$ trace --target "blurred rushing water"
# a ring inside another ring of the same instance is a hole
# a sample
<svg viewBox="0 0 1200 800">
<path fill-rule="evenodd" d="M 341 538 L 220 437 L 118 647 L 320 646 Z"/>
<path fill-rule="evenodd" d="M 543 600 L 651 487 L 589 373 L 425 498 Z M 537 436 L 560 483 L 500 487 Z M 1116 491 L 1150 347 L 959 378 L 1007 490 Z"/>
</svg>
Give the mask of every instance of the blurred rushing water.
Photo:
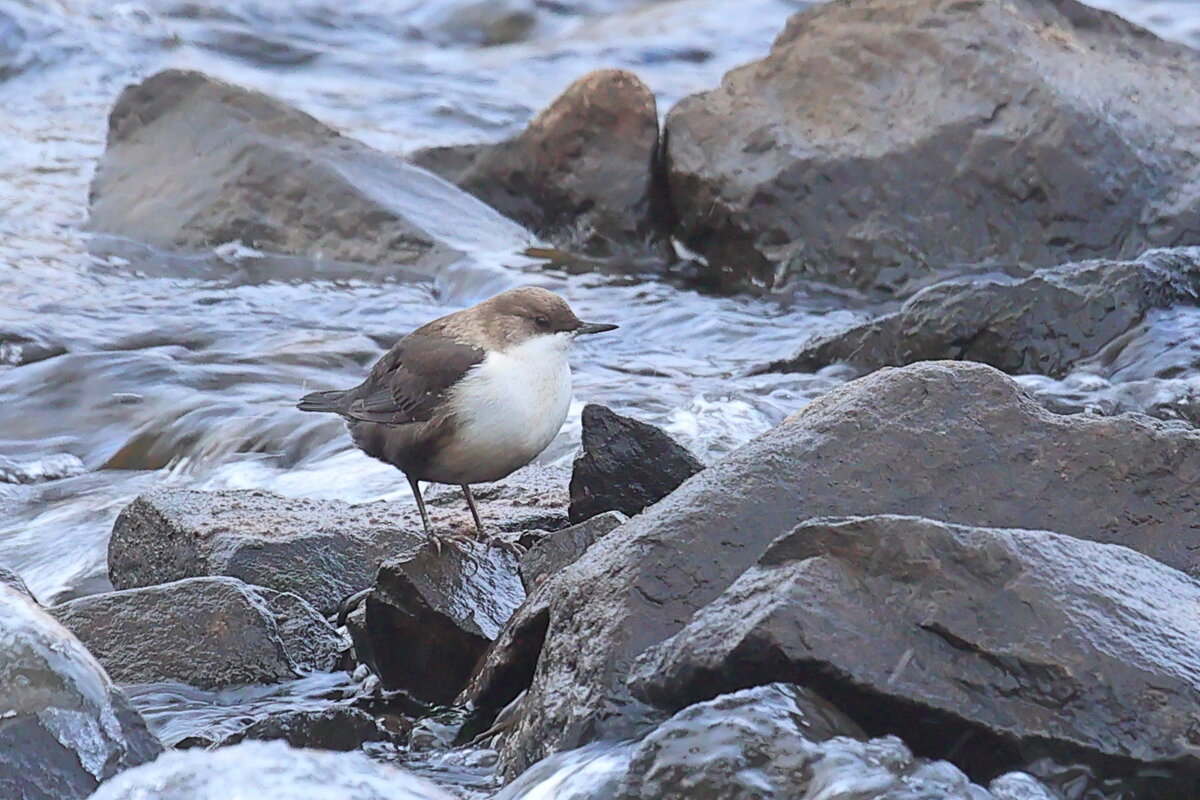
<svg viewBox="0 0 1200 800">
<path fill-rule="evenodd" d="M 568 459 L 578 441 L 578 413 L 584 401 L 600 402 L 668 428 L 707 462 L 739 445 L 851 375 L 836 367 L 815 375 L 743 376 L 748 367 L 789 354 L 802 340 L 873 311 L 864 299 L 805 286 L 784 298 L 712 297 L 657 281 L 541 272 L 515 253 L 473 255 L 429 282 L 406 282 L 369 269 L 340 269 L 229 246 L 206 258 L 149 252 L 129 243 L 110 243 L 84 234 L 89 180 L 103 148 L 108 109 L 123 86 L 167 66 L 191 68 L 274 94 L 384 151 L 400 155 L 422 146 L 500 139 L 514 132 L 576 77 L 599 66 L 632 68 L 655 90 L 662 114 L 681 96 L 715 85 L 729 68 L 760 56 L 802 0 L 443 0 L 139 0 L 0 0 L 0 562 L 17 569 L 46 602 L 106 589 L 105 548 L 114 516 L 137 493 L 160 483 L 201 488 L 260 488 L 295 496 L 409 502 L 399 473 L 352 450 L 339 421 L 294 411 L 293 400 L 309 389 L 352 386 L 391 341 L 423 322 L 524 282 L 562 291 L 585 319 L 618 322 L 620 331 L 579 345 L 574 356 L 576 397 L 569 423 L 542 460 Z M 1166 312 L 1147 324 L 1143 361 L 1030 385 L 1072 407 L 1136 408 L 1192 396 L 1200 359 L 1189 344 L 1198 315 Z M 1200 4 L 1190 0 L 1095 0 L 1173 38 L 1200 45 Z M 208 725 L 204 709 L 223 702 L 152 687 L 139 695 L 160 727 Z M 155 717 L 159 705 L 190 718 Z"/>
</svg>

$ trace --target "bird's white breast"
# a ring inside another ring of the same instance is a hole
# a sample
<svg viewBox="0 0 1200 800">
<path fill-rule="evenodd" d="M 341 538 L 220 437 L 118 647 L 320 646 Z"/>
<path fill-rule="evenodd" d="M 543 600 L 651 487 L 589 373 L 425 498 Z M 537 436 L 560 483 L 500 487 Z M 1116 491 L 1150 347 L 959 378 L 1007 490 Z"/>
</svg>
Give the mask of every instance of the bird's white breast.
<svg viewBox="0 0 1200 800">
<path fill-rule="evenodd" d="M 452 401 L 457 427 L 453 456 L 462 474 L 459 482 L 470 483 L 497 480 L 529 462 L 548 446 L 560 429 L 568 411 L 572 392 L 570 368 L 567 356 L 570 338 L 566 333 L 535 337 L 505 351 L 493 351 L 461 381 L 454 391 Z"/>
</svg>

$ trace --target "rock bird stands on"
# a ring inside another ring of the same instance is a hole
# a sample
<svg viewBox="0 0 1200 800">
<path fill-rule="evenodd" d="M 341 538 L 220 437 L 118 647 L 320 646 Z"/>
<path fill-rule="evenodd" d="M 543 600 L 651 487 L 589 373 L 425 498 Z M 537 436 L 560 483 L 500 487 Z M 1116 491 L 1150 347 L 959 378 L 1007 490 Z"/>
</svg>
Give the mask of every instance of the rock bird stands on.
<svg viewBox="0 0 1200 800">
<path fill-rule="evenodd" d="M 562 298 L 542 288 L 526 287 L 506 291 L 472 307 L 431 321 L 398 341 L 373 367 L 368 378 L 354 389 L 309 393 L 298 402 L 299 410 L 336 413 L 346 419 L 354 443 L 366 453 L 403 471 L 415 496 L 427 536 L 437 545 L 420 490 L 418 481 L 461 485 L 480 537 L 485 533 L 469 484 L 497 481 L 531 462 L 555 437 L 566 417 L 572 392 L 567 350 L 576 336 L 613 330 L 617 325 L 581 322 Z"/>
</svg>

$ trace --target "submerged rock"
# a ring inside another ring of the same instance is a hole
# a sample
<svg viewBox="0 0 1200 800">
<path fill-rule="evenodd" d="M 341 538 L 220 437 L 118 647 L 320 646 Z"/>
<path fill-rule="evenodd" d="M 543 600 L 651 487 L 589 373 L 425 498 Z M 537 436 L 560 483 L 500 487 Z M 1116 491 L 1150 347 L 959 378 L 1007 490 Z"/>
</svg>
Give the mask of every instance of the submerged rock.
<svg viewBox="0 0 1200 800">
<path fill-rule="evenodd" d="M 36 604 L 37 600 L 27 586 L 19 573 L 1 564 L 0 565 L 0 585 L 4 585 L 18 592 Z"/>
<path fill-rule="evenodd" d="M 90 228 L 170 249 L 205 249 L 233 241 L 274 253 L 379 265 L 408 265 L 429 272 L 459 259 L 464 252 L 483 247 L 491 252 L 522 251 L 531 239 L 521 228 L 435 175 L 385 155 L 334 131 L 310 116 L 258 92 L 233 86 L 195 72 L 166 70 L 124 90 L 110 115 L 108 145 L 92 184 Z"/>
<path fill-rule="evenodd" d="M 341 751 L 356 751 L 366 742 L 391 740 L 392 736 L 373 716 L 362 710 L 350 706 L 340 705 L 318 710 L 293 710 L 267 716 L 254 722 L 244 729 L 222 741 L 220 746 L 227 746 L 245 740 L 281 740 L 294 747 Z"/>
<path fill-rule="evenodd" d="M 514 555 L 503 548 L 470 543 L 447 547 L 440 555 L 426 548 L 410 556 L 387 560 L 380 568 L 373 590 L 366 598 L 364 614 L 351 627 L 359 657 L 373 669 L 386 689 L 403 689 L 419 701 L 443 705 L 451 703 L 466 684 L 479 659 L 525 597 Z"/>
<path fill-rule="evenodd" d="M 994 780 L 988 790 L 973 783 L 951 763 L 917 758 L 897 736 L 868 739 L 844 714 L 810 691 L 788 683 L 777 683 L 723 695 L 678 712 L 636 743 L 601 743 L 550 757 L 531 768 L 499 794 L 495 800 L 512 800 L 550 796 L 575 800 L 792 800 L 800 798 L 840 800 L 1056 800 L 1048 789 L 1028 774 L 1010 773 Z"/>
<path fill-rule="evenodd" d="M 693 475 L 703 469 L 703 465 L 688 451 L 661 429 L 635 419 L 617 414 L 603 406 L 588 403 L 582 412 L 582 451 L 575 459 L 571 478 L 569 518 L 574 524 L 604 512 L 614 510 L 631 517 L 660 500 Z"/>
<path fill-rule="evenodd" d="M 658 118 L 654 95 L 634 74 L 623 70 L 605 69 L 591 72 L 575 81 L 516 138 L 494 145 L 436 148 L 415 153 L 412 161 L 447 178 L 494 208 L 560 246 L 601 255 L 640 244 L 660 231 L 652 169 L 658 149 Z"/>
<path fill-rule="evenodd" d="M 520 557 L 520 576 L 527 591 L 532 589 L 548 576 L 556 573 L 579 558 L 593 544 L 628 520 L 626 516 L 616 511 L 607 511 L 564 529 L 537 537 L 531 544 L 527 552 Z"/>
<path fill-rule="evenodd" d="M 1179 302 L 1195 303 L 1200 297 L 1200 247 L 1152 251 L 1133 261 L 1089 261 L 1040 270 L 1023 279 L 1005 277 L 954 279 L 926 288 L 905 302 L 900 310 L 806 344 L 795 357 L 769 365 L 767 371 L 814 370 L 843 360 L 863 369 L 906 365 L 920 360 L 953 359 L 979 361 L 1009 372 L 1061 376 L 1080 360 L 1097 354 L 1120 335 L 1136 330 L 1149 310 Z"/>
<path fill-rule="evenodd" d="M 1139 772 L 1173 775 L 1154 794 L 1169 797 L 1200 779 L 1200 747 L 1192 733 L 1200 711 L 1200 603 L 1200 582 L 1132 550 L 1048 532 L 953 525 L 918 517 L 883 516 L 811 519 L 774 542 L 758 562 L 671 638 L 642 655 L 633 680 L 635 691 L 656 704 L 678 709 L 723 689 L 785 678 L 813 686 L 870 731 L 905 732 L 905 740 L 926 752 L 955 753 L 956 762 L 986 773 L 1021 763 L 1020 742 L 1038 742 L 1037 748 L 1065 759 L 1090 759 L 1121 775 Z"/>
<path fill-rule="evenodd" d="M 124 770 L 152 760 L 163 748 L 125 697 L 112 683 L 98 662 L 76 638 L 23 594 L 0 583 L 0 797 L 16 800 L 70 800 L 87 797 L 101 782 Z"/>
<path fill-rule="evenodd" d="M 204 689 L 255 683 L 271 683 L 296 677 L 298 670 L 328 671 L 336 664 L 342 641 L 333 628 L 308 603 L 296 596 L 250 585 L 229 577 L 203 577 L 85 597 L 53 607 L 50 612 L 94 652 L 113 678 L 122 683 L 145 683 L 175 679 Z"/>
<path fill-rule="evenodd" d="M 842 285 L 904 293 L 911 282 L 938 270 L 983 264 L 1044 266 L 1096 257 L 1131 258 L 1150 247 L 1190 243 L 1200 228 L 1200 199 L 1192 133 L 1200 126 L 1200 56 L 1182 45 L 1166 42 L 1116 16 L 1070 0 L 1014 0 L 1002 3 L 949 0 L 860 0 L 816 5 L 793 16 L 766 58 L 727 73 L 719 88 L 684 99 L 670 111 L 665 124 L 669 189 L 683 242 L 709 260 L 709 280 L 718 286 L 771 285 L 791 276 L 817 277 Z"/>
<path fill-rule="evenodd" d="M 757 561 L 769 543 L 802 520 L 828 515 L 895 513 L 930 517 L 968 525 L 1040 529 L 1125 545 L 1188 573 L 1200 575 L 1200 522 L 1192 490 L 1200 478 L 1200 433 L 1185 426 L 1144 419 L 1054 415 L 1025 395 L 1016 383 L 993 368 L 968 362 L 925 362 L 900 369 L 885 369 L 831 391 L 758 438 L 705 469 L 673 493 L 592 546 L 578 561 L 549 579 L 533 593 L 505 629 L 467 695 L 484 715 L 498 711 L 527 687 L 521 715 L 505 748 L 509 771 L 516 772 L 554 750 L 629 734 L 647 710 L 630 696 L 626 682 L 635 657 L 671 635 Z"/>
<path fill-rule="evenodd" d="M 360 753 L 337 753 L 291 748 L 279 742 L 246 742 L 213 750 L 192 749 L 164 754 L 155 762 L 127 772 L 103 785 L 90 800 L 142 800 L 151 796 L 174 800 L 229 800 L 231 788 L 236 786 L 239 796 L 269 800 L 453 800 L 450 796 L 424 779 L 371 759 Z"/>
</svg>

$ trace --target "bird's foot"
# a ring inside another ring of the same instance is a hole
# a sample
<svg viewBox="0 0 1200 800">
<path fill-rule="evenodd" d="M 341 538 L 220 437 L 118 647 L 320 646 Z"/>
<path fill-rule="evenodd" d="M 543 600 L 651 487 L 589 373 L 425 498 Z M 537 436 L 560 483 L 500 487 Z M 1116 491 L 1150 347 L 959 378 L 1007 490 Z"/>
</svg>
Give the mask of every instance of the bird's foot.
<svg viewBox="0 0 1200 800">
<path fill-rule="evenodd" d="M 506 551 L 519 558 L 528 552 L 528 548 L 523 545 L 515 538 L 510 539 L 503 536 L 497 536 L 484 540 L 485 544 L 490 547 L 496 547 Z"/>
<path fill-rule="evenodd" d="M 473 538 L 458 531 L 435 533 L 431 532 L 427 534 L 427 538 L 432 548 L 440 558 L 443 553 L 443 548 L 447 546 L 463 553 L 467 553 L 476 542 Z"/>
</svg>

